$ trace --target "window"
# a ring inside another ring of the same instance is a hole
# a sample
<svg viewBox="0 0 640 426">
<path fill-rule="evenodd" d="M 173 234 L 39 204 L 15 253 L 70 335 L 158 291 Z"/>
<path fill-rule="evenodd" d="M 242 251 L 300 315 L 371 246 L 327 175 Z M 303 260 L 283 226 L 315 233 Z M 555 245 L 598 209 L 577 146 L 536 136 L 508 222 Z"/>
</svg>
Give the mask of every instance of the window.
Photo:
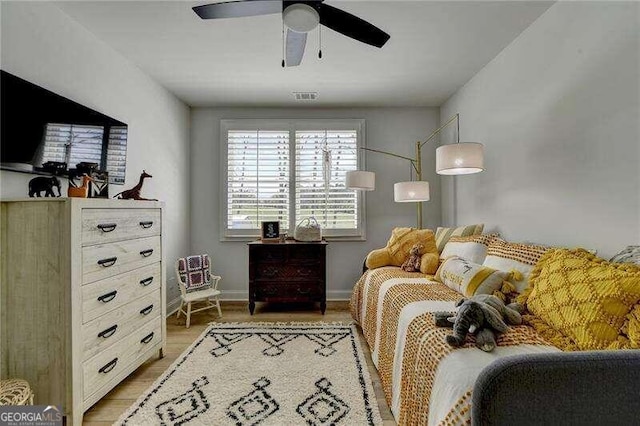
<svg viewBox="0 0 640 426">
<path fill-rule="evenodd" d="M 364 239 L 363 210 L 362 193 L 346 189 L 344 183 L 346 172 L 359 168 L 360 156 L 358 147 L 364 145 L 364 120 L 307 120 L 301 121 L 257 120 L 221 120 L 221 139 L 226 142 L 222 161 L 223 175 L 221 191 L 224 195 L 222 229 L 222 238 L 245 237 L 258 237 L 262 221 L 280 221 L 282 231 L 292 234 L 296 224 L 305 217 L 314 217 L 320 224 L 326 237 Z"/>
<path fill-rule="evenodd" d="M 42 151 L 42 163 L 49 161 L 64 162 L 71 168 L 81 162 L 97 163 L 100 169 L 108 170 L 111 183 L 123 184 L 125 180 L 127 126 L 107 126 L 109 132 L 107 146 L 106 165 L 103 161 L 103 151 L 105 127 L 101 126 L 52 123 L 48 123 L 46 127 L 45 142 Z"/>
<path fill-rule="evenodd" d="M 280 221 L 282 230 L 289 228 L 289 134 L 285 131 L 242 131 L 228 130 L 227 149 L 228 168 L 227 177 L 227 228 L 231 230 L 258 229 L 262 221 Z"/>
</svg>

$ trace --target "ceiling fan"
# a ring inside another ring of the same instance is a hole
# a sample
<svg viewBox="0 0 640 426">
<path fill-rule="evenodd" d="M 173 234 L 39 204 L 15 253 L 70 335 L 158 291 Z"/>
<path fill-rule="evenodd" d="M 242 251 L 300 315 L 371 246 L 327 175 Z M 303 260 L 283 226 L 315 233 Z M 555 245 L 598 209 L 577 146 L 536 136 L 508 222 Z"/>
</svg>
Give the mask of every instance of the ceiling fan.
<svg viewBox="0 0 640 426">
<path fill-rule="evenodd" d="M 286 66 L 296 66 L 301 63 L 305 48 L 308 32 L 314 29 L 320 24 L 355 40 L 380 48 L 389 40 L 390 35 L 368 22 L 345 11 L 323 3 L 324 0 L 239 0 L 210 4 L 193 7 L 194 12 L 202 19 L 213 19 L 243 17 L 272 14 L 278 13 L 282 14 L 284 24 L 287 28 L 286 41 Z"/>
</svg>

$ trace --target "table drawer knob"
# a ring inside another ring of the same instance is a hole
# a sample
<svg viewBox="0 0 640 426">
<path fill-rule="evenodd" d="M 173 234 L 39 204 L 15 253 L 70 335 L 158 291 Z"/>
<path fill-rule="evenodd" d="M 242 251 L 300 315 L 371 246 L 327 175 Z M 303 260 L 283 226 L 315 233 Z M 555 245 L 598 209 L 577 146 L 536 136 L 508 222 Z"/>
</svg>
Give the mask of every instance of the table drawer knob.
<svg viewBox="0 0 640 426">
<path fill-rule="evenodd" d="M 153 221 L 140 221 L 139 224 L 142 228 L 147 229 L 153 226 Z"/>
<path fill-rule="evenodd" d="M 117 224 L 113 223 L 108 223 L 104 224 L 98 224 L 97 227 L 100 230 L 105 233 L 111 232 L 115 230 L 117 226 Z"/>
<path fill-rule="evenodd" d="M 97 264 L 106 268 L 107 267 L 113 266 L 116 262 L 117 261 L 117 257 L 111 257 L 109 258 L 101 259 L 97 261 Z"/>
<path fill-rule="evenodd" d="M 111 361 L 98 370 L 99 372 L 105 374 L 110 372 L 114 369 L 117 364 L 118 360 L 117 356 L 116 358 L 115 358 Z"/>
<path fill-rule="evenodd" d="M 115 298 L 117 294 L 117 290 L 114 290 L 110 292 L 105 294 L 98 297 L 97 300 L 104 303 L 107 303 L 111 301 Z"/>
<path fill-rule="evenodd" d="M 140 255 L 144 257 L 148 257 L 152 255 L 154 250 L 152 249 L 148 249 L 140 251 Z"/>
<path fill-rule="evenodd" d="M 264 270 L 264 276 L 271 278 L 272 278 L 278 275 L 279 274 L 279 270 L 275 268 L 268 268 Z"/>
<path fill-rule="evenodd" d="M 140 309 L 140 314 L 145 316 L 149 314 L 153 309 L 154 305 L 152 304 L 141 310 Z"/>
<path fill-rule="evenodd" d="M 153 282 L 154 277 L 153 276 L 144 279 L 139 282 L 141 285 L 145 287 L 149 285 Z"/>
<path fill-rule="evenodd" d="M 118 325 L 114 325 L 104 330 L 98 334 L 98 337 L 107 338 L 108 338 L 114 335 L 118 327 Z"/>
<path fill-rule="evenodd" d="M 144 344 L 148 344 L 153 338 L 154 336 L 154 332 L 151 332 L 151 333 L 140 340 L 140 343 Z"/>
</svg>

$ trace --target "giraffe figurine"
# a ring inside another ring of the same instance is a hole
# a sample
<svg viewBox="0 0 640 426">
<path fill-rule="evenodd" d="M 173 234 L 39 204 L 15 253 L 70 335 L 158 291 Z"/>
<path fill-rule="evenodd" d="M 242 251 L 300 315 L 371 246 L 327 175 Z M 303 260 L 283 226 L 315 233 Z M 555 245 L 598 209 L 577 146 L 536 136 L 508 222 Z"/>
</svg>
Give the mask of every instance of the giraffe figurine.
<svg viewBox="0 0 640 426">
<path fill-rule="evenodd" d="M 142 186 L 145 178 L 152 178 L 152 175 L 148 174 L 144 169 L 140 176 L 138 184 L 132 188 L 128 190 L 123 191 L 117 194 L 112 198 L 116 198 L 120 195 L 119 199 L 147 200 L 148 201 L 158 201 L 155 199 L 150 199 L 144 198 L 140 196 Z"/>
<path fill-rule="evenodd" d="M 83 174 L 82 179 L 82 186 L 75 187 L 70 185 L 68 188 L 68 194 L 67 192 L 68 197 L 87 198 L 88 196 L 88 188 L 89 182 L 94 180 L 86 174 Z"/>
</svg>

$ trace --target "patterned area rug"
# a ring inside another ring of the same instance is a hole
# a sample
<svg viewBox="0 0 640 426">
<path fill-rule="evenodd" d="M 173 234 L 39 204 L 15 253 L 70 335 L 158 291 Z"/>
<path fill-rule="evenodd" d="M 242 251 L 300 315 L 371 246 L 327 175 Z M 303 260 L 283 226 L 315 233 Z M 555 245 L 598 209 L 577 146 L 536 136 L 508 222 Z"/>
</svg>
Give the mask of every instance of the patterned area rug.
<svg viewBox="0 0 640 426">
<path fill-rule="evenodd" d="M 378 425 L 382 424 L 371 382 L 356 330 L 354 325 L 302 324 L 230 324 L 218 323 L 210 326 L 143 395 L 121 417 L 116 424 L 139 425 L 320 425 Z"/>
</svg>

